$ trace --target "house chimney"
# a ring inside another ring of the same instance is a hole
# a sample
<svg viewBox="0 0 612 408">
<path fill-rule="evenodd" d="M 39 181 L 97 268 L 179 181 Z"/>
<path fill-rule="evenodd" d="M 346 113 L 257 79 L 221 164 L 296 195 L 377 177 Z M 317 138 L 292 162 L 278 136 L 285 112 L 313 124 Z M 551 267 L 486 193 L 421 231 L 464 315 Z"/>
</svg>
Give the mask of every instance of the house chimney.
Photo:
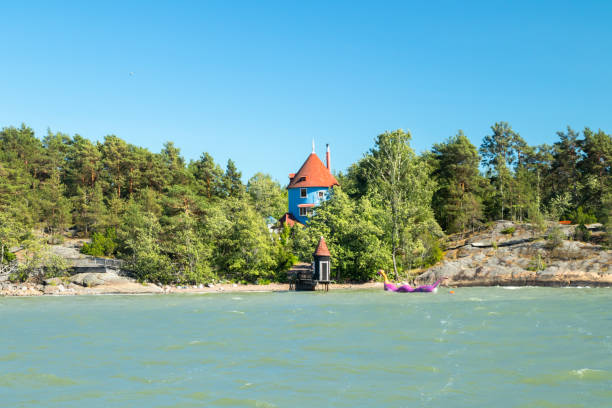
<svg viewBox="0 0 612 408">
<path fill-rule="evenodd" d="M 327 148 L 326 155 L 326 166 L 329 171 L 331 171 L 330 166 L 330 153 L 329 144 L 326 144 L 326 150 Z"/>
</svg>

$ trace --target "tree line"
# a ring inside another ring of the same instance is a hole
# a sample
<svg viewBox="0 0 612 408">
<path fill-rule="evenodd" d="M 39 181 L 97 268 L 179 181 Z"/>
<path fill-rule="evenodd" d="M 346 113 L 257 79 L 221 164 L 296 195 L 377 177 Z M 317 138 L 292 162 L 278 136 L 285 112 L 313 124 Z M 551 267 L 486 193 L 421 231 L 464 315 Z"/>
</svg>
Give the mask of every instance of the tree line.
<svg viewBox="0 0 612 408">
<path fill-rule="evenodd" d="M 49 132 L 41 139 L 27 126 L 3 128 L 0 132 L 0 242 L 3 263 L 11 257 L 9 248 L 34 242 L 33 229 L 43 230 L 49 242 L 59 242 L 68 233 L 91 240 L 82 249 L 91 255 L 121 257 L 138 279 L 164 283 L 198 283 L 221 279 L 251 282 L 283 279 L 285 270 L 298 260 L 308 261 L 319 237 L 324 236 L 332 253 L 333 266 L 339 280 L 370 280 L 378 267 L 393 269 L 397 276 L 411 269 L 431 265 L 442 258 L 441 240 L 445 234 L 477 229 L 498 218 L 541 224 L 545 220 L 567 219 L 580 224 L 598 221 L 609 224 L 612 220 L 612 136 L 586 128 L 580 133 L 570 128 L 557 133 L 558 139 L 553 145 L 529 146 L 507 122 L 495 123 L 478 148 L 461 132 L 420 155 L 410 147 L 411 135 L 399 129 L 376 136 L 373 147 L 343 173 L 336 174 L 341 187 L 335 188 L 330 200 L 317 208 L 306 229 L 299 226 L 270 232 L 266 220 L 279 218 L 287 209 L 287 191 L 267 174 L 258 173 L 244 184 L 234 162 L 229 159 L 224 169 L 207 153 L 187 163 L 173 143 L 167 142 L 158 154 L 111 135 L 96 143 L 77 135 Z"/>
</svg>

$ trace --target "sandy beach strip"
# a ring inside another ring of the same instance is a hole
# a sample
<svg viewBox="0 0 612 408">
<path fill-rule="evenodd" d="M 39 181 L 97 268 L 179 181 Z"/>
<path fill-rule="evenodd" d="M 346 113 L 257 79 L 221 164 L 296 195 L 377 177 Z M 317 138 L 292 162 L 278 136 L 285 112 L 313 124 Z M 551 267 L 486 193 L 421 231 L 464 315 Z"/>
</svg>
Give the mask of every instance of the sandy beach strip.
<svg viewBox="0 0 612 408">
<path fill-rule="evenodd" d="M 0 289 L 0 296 L 40 296 L 44 295 L 55 296 L 122 294 L 197 294 L 220 293 L 255 292 L 282 292 L 289 291 L 289 283 L 272 283 L 263 285 L 249 284 L 234 284 L 230 283 L 216 284 L 210 287 L 202 285 L 159 285 L 148 283 L 132 282 L 122 282 L 108 283 L 91 287 L 85 287 L 72 283 L 65 285 L 44 285 L 28 283 L 4 283 Z M 383 289 L 383 282 L 368 282 L 364 283 L 351 283 L 329 284 L 329 291 L 348 290 Z M 320 286 L 316 291 L 320 291 L 324 288 Z"/>
</svg>

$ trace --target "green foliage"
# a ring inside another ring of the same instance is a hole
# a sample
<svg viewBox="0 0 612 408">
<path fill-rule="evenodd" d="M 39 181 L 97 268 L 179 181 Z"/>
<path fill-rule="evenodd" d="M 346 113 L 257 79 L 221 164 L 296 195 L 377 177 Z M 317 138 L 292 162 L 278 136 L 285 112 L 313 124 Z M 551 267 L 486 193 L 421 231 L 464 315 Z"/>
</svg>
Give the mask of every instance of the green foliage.
<svg viewBox="0 0 612 408">
<path fill-rule="evenodd" d="M 415 268 L 427 268 L 436 264 L 441 261 L 444 257 L 444 251 L 440 248 L 438 239 L 432 242 L 430 247 L 425 248 L 422 252 L 422 256 L 416 259 L 412 266 Z"/>
<path fill-rule="evenodd" d="M 580 200 L 580 191 L 582 187 L 582 183 L 579 166 L 581 153 L 580 149 L 579 134 L 568 126 L 565 132 L 561 131 L 556 133 L 559 137 L 559 141 L 554 144 L 553 149 L 553 158 L 549 175 L 552 180 L 554 188 L 554 195 L 558 197 L 563 197 L 566 205 L 566 210 L 577 204 Z"/>
<path fill-rule="evenodd" d="M 48 179 L 41 183 L 39 194 L 39 204 L 41 208 L 43 224 L 51 235 L 61 234 L 66 227 L 71 223 L 71 204 L 65 195 L 65 186 L 60 179 L 60 173 L 54 170 Z"/>
<path fill-rule="evenodd" d="M 579 206 L 576 210 L 571 212 L 569 219 L 575 224 L 581 224 L 584 228 L 584 224 L 589 224 L 596 223 L 598 219 L 594 216 L 596 215 L 584 213 L 582 206 Z"/>
<path fill-rule="evenodd" d="M 288 204 L 288 197 L 287 190 L 281 188 L 279 183 L 275 181 L 267 174 L 257 173 L 248 182 L 246 189 L 252 201 L 252 204 L 256 211 L 263 217 L 272 217 L 276 219 L 280 218 L 287 210 Z"/>
<path fill-rule="evenodd" d="M 159 238 L 161 227 L 157 219 L 153 215 L 141 213 L 136 206 L 131 206 L 126 213 L 124 220 L 125 225 L 129 228 L 122 230 L 122 239 L 123 249 L 127 263 L 126 268 L 132 272 L 135 277 L 141 281 L 147 281 L 156 282 L 164 284 L 173 283 L 180 283 L 173 273 L 171 262 L 167 255 L 162 253 Z"/>
<path fill-rule="evenodd" d="M 31 279 L 39 280 L 52 277 L 65 276 L 68 272 L 69 266 L 65 259 L 51 252 L 49 247 L 42 239 L 36 238 L 32 238 L 23 242 L 25 260 L 19 264 L 18 280 L 23 281 Z"/>
<path fill-rule="evenodd" d="M 298 258 L 292 251 L 291 229 L 288 225 L 284 225 L 283 228 L 277 238 L 276 249 L 277 247 L 276 258 L 276 265 L 277 275 L 276 279 L 283 282 L 286 278 L 286 271 L 291 268 L 294 264 L 298 262 Z M 298 226 L 295 226 L 296 229 L 302 229 Z"/>
<path fill-rule="evenodd" d="M 254 282 L 260 278 L 273 278 L 275 264 L 273 254 L 274 244 L 263 218 L 244 200 L 231 197 L 223 201 L 222 214 L 219 220 L 221 228 L 217 229 L 216 239 L 217 249 L 212 257 L 218 269 L 224 271 L 226 277 L 235 280 L 243 280 L 249 282 Z"/>
<path fill-rule="evenodd" d="M 368 195 L 374 208 L 385 209 L 378 224 L 384 228 L 385 243 L 390 246 L 395 278 L 399 278 L 398 271 L 411 265 L 423 248 L 423 241 L 421 237 L 427 234 L 441 235 L 440 228 L 435 220 L 431 204 L 433 194 L 436 188 L 436 183 L 431 177 L 431 169 L 425 158 L 416 156 L 409 143 L 412 135 L 401 130 L 386 132 L 378 136 L 374 146 L 362 161 L 368 181 Z"/>
<path fill-rule="evenodd" d="M 546 238 L 547 242 L 546 245 L 548 249 L 554 249 L 560 246 L 565 238 L 563 232 L 559 226 L 555 225 L 550 231 Z"/>
<path fill-rule="evenodd" d="M 517 146 L 522 145 L 522 140 L 507 122 L 497 122 L 491 128 L 492 134 L 484 137 L 480 150 L 483 159 L 483 163 L 488 169 L 488 173 L 497 190 L 497 196 L 495 201 L 499 208 L 499 219 L 504 219 L 506 212 L 506 206 L 508 191 L 512 182 L 512 174 L 511 169 L 517 159 Z"/>
<path fill-rule="evenodd" d="M 582 222 L 581 224 L 576 227 L 574 235 L 574 239 L 577 240 L 585 242 L 589 242 L 591 238 L 592 234 L 591 233 Z"/>
<path fill-rule="evenodd" d="M 5 263 L 9 263 L 15 260 L 16 260 L 16 256 L 14 253 L 6 251 L 4 254 L 3 262 Z"/>
<path fill-rule="evenodd" d="M 526 270 L 535 271 L 540 271 L 546 269 L 547 265 L 546 264 L 539 253 L 537 253 L 534 258 L 530 261 L 529 265 Z"/>
<path fill-rule="evenodd" d="M 14 259 L 14 254 L 9 253 L 9 248 L 17 244 L 23 234 L 23 231 L 21 227 L 10 213 L 5 211 L 6 212 L 0 212 L 0 264 L 6 261 L 9 262 Z"/>
<path fill-rule="evenodd" d="M 22 269 L 19 269 L 18 271 L 9 275 L 8 280 L 13 283 L 22 283 L 27 281 L 29 277 L 29 275 L 27 271 Z"/>
<path fill-rule="evenodd" d="M 252 282 L 280 279 L 297 258 L 309 261 L 319 237 L 324 235 L 334 258 L 333 272 L 343 280 L 370 280 L 377 269 L 395 267 L 398 274 L 415 267 L 427 267 L 442 257 L 438 241 L 442 235 L 438 222 L 448 233 L 473 229 L 501 217 L 530 222 L 539 235 L 546 229 L 546 218 L 556 221 L 565 216 L 582 225 L 601 220 L 612 243 L 612 138 L 606 133 L 585 128 L 582 133 L 569 129 L 559 133 L 556 144 L 529 147 L 507 122 L 497 122 L 479 148 L 486 174 L 479 173 L 478 151 L 461 132 L 420 156 L 410 148 L 410 134 L 399 130 L 378 135 L 371 150 L 337 177 L 343 187 L 329 202 L 317 208 L 309 226 L 270 235 L 263 218 L 280 216 L 286 211 L 287 192 L 267 175 L 258 172 L 244 187 L 239 170 L 231 159 L 223 170 L 207 152 L 187 165 L 178 148 L 168 141 L 158 153 L 130 144 L 114 135 L 107 135 L 102 142 L 92 142 L 78 135 L 48 132 L 41 140 L 25 125 L 0 129 L 0 262 L 9 261 L 8 248 L 28 245 L 27 274 L 41 275 L 45 263 L 60 273 L 46 254 L 42 242 L 36 250 L 28 231 L 44 230 L 52 243 L 61 241 L 67 228 L 75 228 L 78 235 L 92 238 L 85 251 L 97 256 L 121 256 L 140 280 L 181 284 L 202 283 L 217 279 Z M 115 238 L 107 235 L 109 229 L 116 233 Z M 578 227 L 582 239 L 587 234 Z"/>
<path fill-rule="evenodd" d="M 606 242 L 608 247 L 612 247 L 612 192 L 609 192 L 604 196 L 602 210 L 604 226 L 606 233 Z"/>
<path fill-rule="evenodd" d="M 566 192 L 561 194 L 556 195 L 550 200 L 549 209 L 549 216 L 552 221 L 559 221 L 561 217 L 571 206 L 571 196 L 569 192 Z"/>
<path fill-rule="evenodd" d="M 227 163 L 225 174 L 223 175 L 222 182 L 222 191 L 225 196 L 238 197 L 246 190 L 241 180 L 241 172 L 237 168 L 234 162 L 230 158 Z"/>
<path fill-rule="evenodd" d="M 528 220 L 532 225 L 532 232 L 539 235 L 544 233 L 546 228 L 546 220 L 544 214 L 540 210 L 539 206 L 537 202 L 530 203 L 528 212 L 529 216 Z"/>
<path fill-rule="evenodd" d="M 196 187 L 199 193 L 209 199 L 214 197 L 218 197 L 222 195 L 223 171 L 218 164 L 215 163 L 214 160 L 210 154 L 205 152 L 201 155 L 200 159 L 190 164 L 190 169 L 196 181 Z"/>
<path fill-rule="evenodd" d="M 94 233 L 90 243 L 85 243 L 81 249 L 81 253 L 99 257 L 114 255 L 117 245 L 117 235 L 114 228 L 108 228 L 105 232 L 105 234 L 98 233 Z"/>
<path fill-rule="evenodd" d="M 509 227 L 502 230 L 501 233 L 507 235 L 513 235 L 516 230 L 516 228 L 514 227 Z"/>
<path fill-rule="evenodd" d="M 481 225 L 483 219 L 482 198 L 481 198 L 483 179 L 478 168 L 480 157 L 475 147 L 460 130 L 456 136 L 449 138 L 446 142 L 433 145 L 431 154 L 428 158 L 433 170 L 432 175 L 437 179 L 438 187 L 432 198 L 432 203 L 438 223 L 447 231 L 451 233 L 475 228 Z"/>
<path fill-rule="evenodd" d="M 385 230 L 381 227 L 386 221 L 387 216 L 382 209 L 373 205 L 367 197 L 352 201 L 339 187 L 335 187 L 329 200 L 318 207 L 307 228 L 294 227 L 292 233 L 295 251 L 303 262 L 311 262 L 313 253 L 319 240 L 323 236 L 331 253 L 332 273 L 336 280 L 343 281 L 363 281 L 370 280 L 376 277 L 376 271 L 381 268 L 389 268 L 392 264 L 392 260 L 390 247 L 386 241 Z"/>
<path fill-rule="evenodd" d="M 52 254 L 48 258 L 43 261 L 44 275 L 44 279 L 50 278 L 67 276 L 69 271 L 69 266 L 65 259 L 57 255 Z"/>
</svg>

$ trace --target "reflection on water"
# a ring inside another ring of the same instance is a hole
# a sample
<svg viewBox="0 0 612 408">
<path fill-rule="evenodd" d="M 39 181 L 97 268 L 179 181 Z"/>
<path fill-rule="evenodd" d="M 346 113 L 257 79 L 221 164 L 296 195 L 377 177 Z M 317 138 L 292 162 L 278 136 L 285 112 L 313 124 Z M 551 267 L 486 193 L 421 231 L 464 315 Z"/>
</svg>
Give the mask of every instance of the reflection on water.
<svg viewBox="0 0 612 408">
<path fill-rule="evenodd" d="M 438 407 L 492 406 L 497 407 L 587 407 L 606 406 L 612 397 L 612 322 L 610 289 L 492 288 L 464 288 L 430 294 L 402 294 L 368 291 L 317 293 L 260 293 L 146 296 L 114 296 L 50 298 L 2 298 L 0 305 L 0 407 L 49 407 L 307 407 L 320 406 L 343 407 L 405 406 Z"/>
</svg>

